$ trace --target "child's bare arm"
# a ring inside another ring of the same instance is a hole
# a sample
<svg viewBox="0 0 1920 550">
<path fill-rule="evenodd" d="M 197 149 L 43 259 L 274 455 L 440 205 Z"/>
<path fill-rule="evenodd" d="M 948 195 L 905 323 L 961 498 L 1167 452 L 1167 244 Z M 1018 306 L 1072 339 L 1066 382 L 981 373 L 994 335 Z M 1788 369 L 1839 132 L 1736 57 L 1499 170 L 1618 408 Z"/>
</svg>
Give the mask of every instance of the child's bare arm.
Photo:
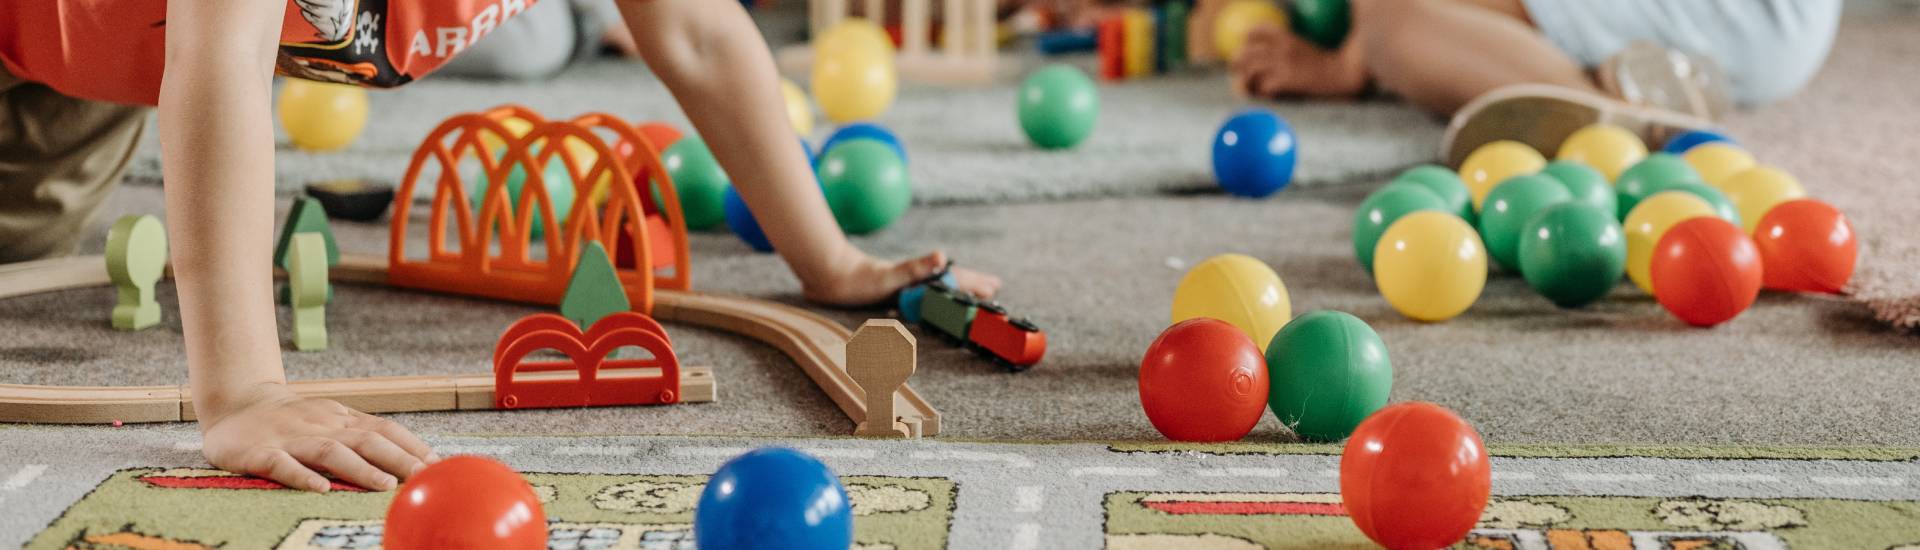
<svg viewBox="0 0 1920 550">
<path fill-rule="evenodd" d="M 946 262 L 939 251 L 905 262 L 879 261 L 856 249 L 841 232 L 813 180 L 810 169 L 788 124 L 773 59 L 761 35 L 739 3 L 707 0 L 619 0 L 619 5 L 643 58 L 670 89 L 765 230 L 770 241 L 800 280 L 809 299 L 830 304 L 862 305 L 880 301 L 902 287 L 931 274 Z M 957 269 L 960 287 L 988 298 L 997 291 L 999 280 L 990 276 Z"/>
<path fill-rule="evenodd" d="M 204 452 L 210 462 L 223 469 L 267 477 L 293 487 L 324 491 L 328 485 L 313 469 L 322 469 L 353 483 L 379 490 L 394 486 L 394 475 L 411 475 L 431 451 L 404 428 L 327 401 L 298 398 L 286 389 L 272 297 L 271 255 L 273 228 L 273 137 L 268 99 L 284 2 L 270 1 L 228 2 L 173 0 L 167 6 L 166 69 L 158 101 L 168 217 L 194 406 L 205 437 Z"/>
</svg>

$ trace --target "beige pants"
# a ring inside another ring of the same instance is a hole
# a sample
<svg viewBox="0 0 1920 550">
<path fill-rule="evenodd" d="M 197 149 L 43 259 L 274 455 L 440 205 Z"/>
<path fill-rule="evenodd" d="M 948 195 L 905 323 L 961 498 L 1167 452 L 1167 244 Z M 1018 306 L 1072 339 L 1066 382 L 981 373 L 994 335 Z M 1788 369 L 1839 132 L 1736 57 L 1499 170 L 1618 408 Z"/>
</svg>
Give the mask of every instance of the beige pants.
<svg viewBox="0 0 1920 550">
<path fill-rule="evenodd" d="M 72 254 L 92 216 L 121 179 L 143 132 L 148 108 L 67 97 L 44 85 L 22 80 L 0 69 L 0 264 Z"/>
</svg>

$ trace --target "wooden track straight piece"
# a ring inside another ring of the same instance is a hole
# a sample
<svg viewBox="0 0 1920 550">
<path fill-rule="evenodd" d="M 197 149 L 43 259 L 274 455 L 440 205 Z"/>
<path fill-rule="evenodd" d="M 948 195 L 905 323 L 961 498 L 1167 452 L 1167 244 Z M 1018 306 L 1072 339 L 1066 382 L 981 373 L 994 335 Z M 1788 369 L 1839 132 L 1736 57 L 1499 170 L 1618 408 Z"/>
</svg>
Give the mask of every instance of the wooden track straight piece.
<svg viewBox="0 0 1920 550">
<path fill-rule="evenodd" d="M 898 320 L 874 319 L 863 324 L 846 344 L 846 370 L 864 392 L 867 413 L 866 418 L 857 425 L 853 435 L 860 436 L 899 438 L 909 437 L 909 432 L 905 424 L 898 421 L 895 412 L 895 394 L 916 369 L 916 356 L 915 339 Z"/>
<path fill-rule="evenodd" d="M 110 229 L 105 257 L 107 272 L 117 290 L 117 302 L 112 313 L 112 326 L 119 330 L 139 330 L 158 324 L 161 309 L 155 299 L 155 286 L 163 274 L 168 259 L 168 243 L 164 228 L 155 216 L 130 216 L 121 217 Z"/>
</svg>

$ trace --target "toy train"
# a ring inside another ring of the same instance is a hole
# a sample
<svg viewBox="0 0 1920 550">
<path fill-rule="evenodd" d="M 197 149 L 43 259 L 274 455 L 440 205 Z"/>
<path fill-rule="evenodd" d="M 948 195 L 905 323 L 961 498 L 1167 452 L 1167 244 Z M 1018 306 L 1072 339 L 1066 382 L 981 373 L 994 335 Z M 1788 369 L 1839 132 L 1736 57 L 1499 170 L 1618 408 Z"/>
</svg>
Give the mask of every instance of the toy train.
<svg viewBox="0 0 1920 550">
<path fill-rule="evenodd" d="M 1004 308 L 993 302 L 981 303 L 969 294 L 950 287 L 951 277 L 943 277 L 902 294 L 902 316 L 910 322 L 917 322 L 928 330 L 979 354 L 1001 366 L 1015 372 L 1026 370 L 1041 361 L 1046 349 L 1046 334 L 1026 319 L 1010 317 Z"/>
</svg>

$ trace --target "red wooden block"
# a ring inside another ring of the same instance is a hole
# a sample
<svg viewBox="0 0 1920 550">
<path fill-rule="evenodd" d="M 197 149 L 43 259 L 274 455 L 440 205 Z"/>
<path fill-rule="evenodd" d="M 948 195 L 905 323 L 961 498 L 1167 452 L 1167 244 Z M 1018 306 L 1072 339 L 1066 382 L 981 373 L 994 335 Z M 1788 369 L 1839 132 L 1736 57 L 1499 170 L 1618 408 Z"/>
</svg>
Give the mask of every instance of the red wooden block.
<svg viewBox="0 0 1920 550">
<path fill-rule="evenodd" d="M 1041 360 L 1046 350 L 1046 335 L 1035 326 L 1023 320 L 1009 319 L 1007 314 L 996 306 L 988 305 L 980 308 L 970 326 L 968 340 L 981 348 L 1013 370 L 1025 370 Z"/>
<path fill-rule="evenodd" d="M 1101 19 L 1097 28 L 1097 43 L 1101 78 L 1109 80 L 1120 80 L 1126 77 L 1124 60 L 1125 34 L 1125 23 L 1124 16 L 1116 14 Z"/>
</svg>

